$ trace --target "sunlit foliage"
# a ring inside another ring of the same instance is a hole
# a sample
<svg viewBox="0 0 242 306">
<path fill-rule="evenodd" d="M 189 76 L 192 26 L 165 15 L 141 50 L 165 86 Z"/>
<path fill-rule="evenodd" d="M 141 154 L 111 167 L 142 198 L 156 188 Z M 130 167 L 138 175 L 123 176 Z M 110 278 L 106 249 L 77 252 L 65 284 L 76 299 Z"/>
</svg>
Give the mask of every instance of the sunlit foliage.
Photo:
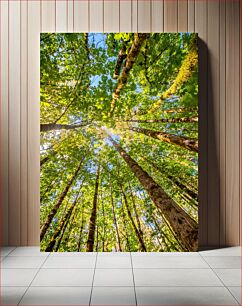
<svg viewBox="0 0 242 306">
<path fill-rule="evenodd" d="M 196 150 L 190 150 L 173 142 L 172 137 L 165 142 L 148 136 L 141 132 L 131 130 L 131 128 L 141 128 L 177 136 L 187 142 L 198 143 L 198 72 L 196 35 L 187 33 L 146 34 L 137 52 L 132 52 L 133 62 L 127 73 L 127 80 L 122 84 L 125 70 L 129 63 L 131 50 L 140 38 L 137 33 L 112 33 L 108 34 L 80 33 L 57 34 L 43 33 L 40 39 L 40 56 L 41 60 L 40 91 L 41 132 L 40 153 L 41 170 L 40 203 L 40 223 L 41 229 L 64 191 L 68 189 L 50 222 L 41 242 L 41 250 L 62 251 L 87 251 L 87 244 L 90 233 L 91 214 L 95 213 L 93 251 L 153 251 L 180 251 L 187 250 L 178 238 L 160 210 L 151 199 L 147 191 L 114 147 L 109 137 L 113 138 L 188 215 L 198 222 L 198 154 Z M 115 89 L 121 84 L 120 94 L 114 98 Z M 97 191 L 96 211 L 94 211 L 95 191 Z M 79 164 L 81 169 L 74 176 Z M 66 188 L 72 179 L 70 186 Z"/>
</svg>

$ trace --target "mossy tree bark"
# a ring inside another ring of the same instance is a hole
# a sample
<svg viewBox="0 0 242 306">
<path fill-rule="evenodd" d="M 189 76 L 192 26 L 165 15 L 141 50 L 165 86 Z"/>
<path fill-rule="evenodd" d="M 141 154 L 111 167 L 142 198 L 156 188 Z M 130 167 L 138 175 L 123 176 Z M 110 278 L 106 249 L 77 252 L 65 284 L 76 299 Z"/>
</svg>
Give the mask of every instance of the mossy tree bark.
<svg viewBox="0 0 242 306">
<path fill-rule="evenodd" d="M 162 141 L 165 142 L 176 145 L 194 152 L 198 152 L 198 141 L 193 139 L 189 139 L 189 138 L 183 136 L 179 136 L 172 134 L 160 131 L 156 131 L 138 127 L 130 127 L 129 129 L 136 132 L 141 133 L 145 135 Z"/>
<path fill-rule="evenodd" d="M 169 197 L 161 187 L 149 176 L 147 172 L 142 169 L 122 148 L 118 143 L 109 136 L 109 139 L 120 154 L 146 191 L 147 191 L 155 205 L 159 208 L 162 214 L 166 219 L 169 223 L 182 245 L 184 250 L 192 251 L 196 251 L 198 247 L 198 226 L 197 222 L 193 219 L 179 206 L 175 203 L 173 199 Z"/>
<path fill-rule="evenodd" d="M 187 117 L 175 118 L 171 118 L 153 119 L 142 120 L 136 119 L 127 120 L 124 122 L 129 122 L 146 123 L 191 123 L 198 122 L 198 117 L 196 116 L 194 117 Z"/>
<path fill-rule="evenodd" d="M 133 66 L 142 46 L 143 42 L 148 38 L 149 34 L 145 33 L 138 33 L 134 34 L 134 40 L 131 46 L 127 55 L 126 61 L 125 61 L 123 69 L 118 80 L 117 86 L 116 87 L 113 93 L 113 98 L 111 102 L 111 110 L 113 111 L 116 101 L 119 97 L 121 91 L 127 82 L 128 80 L 129 74 Z"/>
<path fill-rule="evenodd" d="M 126 45 L 124 42 L 119 52 L 115 68 L 113 76 L 113 79 L 117 79 L 119 76 L 120 72 L 123 62 L 126 58 L 127 56 L 126 49 Z"/>
</svg>

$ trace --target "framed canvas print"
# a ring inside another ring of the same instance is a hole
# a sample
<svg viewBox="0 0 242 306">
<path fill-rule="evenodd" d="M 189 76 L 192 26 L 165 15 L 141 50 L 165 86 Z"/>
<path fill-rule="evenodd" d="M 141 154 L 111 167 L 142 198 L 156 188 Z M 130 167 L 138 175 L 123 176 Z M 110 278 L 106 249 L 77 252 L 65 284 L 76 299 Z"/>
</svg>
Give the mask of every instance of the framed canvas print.
<svg viewBox="0 0 242 306">
<path fill-rule="evenodd" d="M 197 33 L 42 33 L 40 39 L 40 106 L 41 120 L 40 131 L 41 135 L 40 152 L 41 178 L 40 199 L 40 238 L 42 251 L 59 252 L 164 252 L 197 251 L 198 243 L 198 65 Z"/>
</svg>

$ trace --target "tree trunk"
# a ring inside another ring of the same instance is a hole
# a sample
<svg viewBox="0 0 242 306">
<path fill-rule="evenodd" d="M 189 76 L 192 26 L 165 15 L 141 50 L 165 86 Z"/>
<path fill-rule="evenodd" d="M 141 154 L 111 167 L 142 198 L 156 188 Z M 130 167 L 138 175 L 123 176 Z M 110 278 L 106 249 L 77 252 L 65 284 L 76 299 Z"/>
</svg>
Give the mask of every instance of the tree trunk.
<svg viewBox="0 0 242 306">
<path fill-rule="evenodd" d="M 181 248 L 182 251 L 187 251 L 187 248 L 185 247 L 184 246 L 177 236 L 176 234 L 166 219 L 162 214 L 160 210 L 158 210 L 158 212 L 160 215 L 163 221 L 166 225 L 170 232 L 173 236 L 176 241 Z"/>
<path fill-rule="evenodd" d="M 168 109 L 164 109 L 160 111 L 165 114 L 176 113 L 194 112 L 197 112 L 198 110 L 198 108 L 196 107 L 192 107 L 188 108 L 180 108 Z"/>
<path fill-rule="evenodd" d="M 47 124 L 40 124 L 40 132 L 46 132 L 54 130 L 69 130 L 78 128 L 82 127 L 87 126 L 88 123 L 74 124 L 70 125 L 66 124 L 62 124 L 51 123 Z"/>
<path fill-rule="evenodd" d="M 102 251 L 105 252 L 105 248 L 106 234 L 106 216 L 104 206 L 104 202 L 102 197 L 102 193 L 100 190 L 100 196 L 102 207 L 102 216 L 103 220 L 101 221 L 103 221 L 102 232 Z"/>
<path fill-rule="evenodd" d="M 121 251 L 122 253 L 122 249 L 121 245 L 119 232 L 118 227 L 115 211 L 115 209 L 113 199 L 112 181 L 110 179 L 110 194 L 112 207 L 113 217 L 115 227 L 116 231 L 117 239 L 120 253 Z"/>
<path fill-rule="evenodd" d="M 151 235 L 150 236 L 150 240 L 151 240 L 155 238 L 156 239 L 158 243 L 161 248 L 162 252 L 163 252 L 165 251 L 163 243 L 163 239 L 157 235 L 155 237 Z M 148 221 L 146 221 L 150 228 L 153 234 L 154 231 L 153 226 L 149 221 Z M 155 225 L 155 229 L 157 233 L 157 230 L 159 233 L 160 235 L 160 233 L 157 228 L 156 227 Z M 160 238 L 162 240 L 162 244 L 160 240 Z M 166 243 L 164 243 L 165 245 L 166 247 Z"/>
<path fill-rule="evenodd" d="M 189 189 L 187 186 L 182 183 L 175 177 L 171 175 L 165 171 L 161 171 L 163 170 L 157 165 L 151 161 L 147 159 L 146 159 L 153 167 L 154 168 L 159 171 L 159 172 L 163 174 L 178 187 L 183 191 L 189 195 L 190 197 L 196 201 L 198 201 L 198 194 L 194 192 L 195 191 Z"/>
<path fill-rule="evenodd" d="M 127 199 L 124 191 L 123 190 L 122 185 L 121 187 L 121 191 L 123 195 L 124 199 L 125 206 L 130 220 L 133 227 L 136 235 L 140 244 L 141 248 L 142 251 L 146 252 L 146 247 L 143 240 L 142 236 L 141 236 L 139 231 L 138 228 L 137 228 L 132 216 Z"/>
<path fill-rule="evenodd" d="M 166 241 L 163 237 L 163 234 L 155 219 L 156 218 L 152 218 L 154 222 L 156 230 L 159 233 L 159 237 L 157 237 L 158 241 L 161 247 L 164 252 L 166 247 L 166 251 L 168 251 L 169 253 L 170 249 Z M 159 240 L 161 237 L 162 244 Z M 165 245 L 165 248 L 164 247 Z"/>
<path fill-rule="evenodd" d="M 56 176 L 51 182 L 46 189 L 43 194 L 40 194 L 40 204 L 42 203 L 45 198 L 46 194 L 50 191 L 51 191 L 53 187 L 56 183 Z"/>
<path fill-rule="evenodd" d="M 113 76 L 113 79 L 117 79 L 119 76 L 121 68 L 122 65 L 124 60 L 125 60 L 127 56 L 126 49 L 126 45 L 124 42 L 119 52 L 115 68 Z"/>
<path fill-rule="evenodd" d="M 195 117 L 191 117 L 173 118 L 167 118 L 157 119 L 143 120 L 133 119 L 129 120 L 125 120 L 125 122 L 129 122 L 146 123 L 191 123 L 198 122 L 198 118 L 196 115 Z"/>
<path fill-rule="evenodd" d="M 177 173 L 176 178 L 180 181 L 186 181 L 186 185 L 188 189 L 192 191 L 196 196 L 198 196 L 197 183 L 196 181 L 191 181 L 191 177 L 186 177 L 185 178 L 184 173 Z M 156 169 L 162 173 L 167 174 L 165 173 L 169 173 L 169 170 L 164 170 L 161 168 L 164 167 L 166 169 L 170 162 L 174 161 L 175 160 L 171 157 L 166 156 L 165 159 L 169 161 L 162 161 L 160 166 L 159 167 L 151 160 L 145 157 L 142 157 L 142 160 L 143 159 L 150 164 Z M 191 169 L 197 170 L 197 168 L 192 165 L 189 165 L 184 162 L 181 162 L 176 160 L 175 163 L 184 166 L 190 170 Z M 188 181 L 189 179 L 189 183 Z"/>
<path fill-rule="evenodd" d="M 46 220 L 41 229 L 40 236 L 40 242 L 43 239 L 53 219 L 66 196 L 72 184 L 77 177 L 82 165 L 84 158 L 82 158 L 82 159 L 80 162 L 73 175 L 67 184 L 65 188 L 62 192 L 59 198 L 51 210 Z"/>
<path fill-rule="evenodd" d="M 55 252 L 58 252 L 61 242 L 66 248 L 66 244 L 67 246 L 73 227 L 75 222 L 76 214 L 77 216 L 77 211 L 76 207 L 75 207 L 73 212 L 68 221 L 67 219 L 67 221 L 62 232 L 60 239 L 58 241 L 57 245 L 55 249 Z M 62 243 L 62 240 L 64 236 L 66 231 L 67 225 L 69 225 L 67 232 L 67 234 Z"/>
<path fill-rule="evenodd" d="M 98 193 L 99 184 L 100 166 L 99 164 L 98 167 L 96 175 L 95 189 L 94 193 L 93 204 L 91 215 L 89 223 L 89 230 L 87 244 L 86 251 L 89 252 L 93 252 L 95 236 L 96 223 L 97 211 Z"/>
<path fill-rule="evenodd" d="M 95 251 L 98 252 L 99 242 L 99 227 L 97 223 L 96 228 L 96 247 Z M 95 234 L 94 235 L 95 237 Z"/>
<path fill-rule="evenodd" d="M 192 34 L 194 35 L 191 41 L 190 45 L 189 50 L 183 61 L 176 77 L 172 85 L 163 93 L 161 95 L 160 99 L 156 102 L 154 104 L 150 110 L 149 109 L 148 113 L 154 113 L 160 106 L 163 100 L 164 100 L 170 97 L 175 94 L 176 94 L 177 90 L 190 78 L 198 63 L 197 39 L 197 34 Z"/>
<path fill-rule="evenodd" d="M 197 65 L 198 61 L 197 40 L 197 36 L 198 35 L 194 34 L 195 35 L 192 39 L 189 49 L 188 53 L 183 61 L 176 78 L 170 88 L 167 89 L 161 96 L 160 100 L 162 100 L 166 99 L 175 94 L 177 89 L 189 79 L 192 74 L 192 73 Z"/>
<path fill-rule="evenodd" d="M 181 108 L 167 109 L 163 109 L 159 110 L 159 113 L 164 114 L 170 114 L 185 113 L 189 112 L 190 113 L 194 112 L 198 112 L 198 108 L 196 107 L 187 107 L 189 108 L 183 107 L 179 107 Z M 134 115 L 140 116 L 148 114 L 150 111 L 148 109 L 144 109 L 142 110 L 136 111 L 131 115 L 136 116 Z M 151 103 L 153 102 L 152 100 Z"/>
<path fill-rule="evenodd" d="M 88 33 L 84 33 L 84 41 L 86 53 L 88 61 L 90 60 L 90 52 L 88 44 Z"/>
<path fill-rule="evenodd" d="M 122 206 L 121 204 L 122 213 L 123 221 L 124 233 L 125 231 L 124 235 L 127 243 L 128 251 L 129 252 L 131 252 L 130 242 L 128 236 L 127 226 L 127 222 L 125 213 L 122 200 L 122 196 L 121 198 L 121 200 Z"/>
<path fill-rule="evenodd" d="M 120 145 L 109 136 L 110 140 L 137 178 L 148 193 L 155 204 L 160 210 L 171 226 L 173 230 L 184 247 L 185 248 L 190 251 L 197 251 L 198 245 L 198 226 L 197 222 L 190 217 L 184 210 L 175 203 L 173 199 L 168 196 L 164 191 L 148 174 L 148 173 L 141 168 L 121 147 Z"/>
<path fill-rule="evenodd" d="M 140 51 L 142 45 L 146 38 L 148 38 L 149 34 L 145 33 L 137 33 L 135 34 L 134 35 L 134 40 L 130 48 L 122 71 L 116 87 L 113 93 L 113 98 L 111 104 L 111 110 L 113 111 L 116 101 L 119 97 L 121 91 L 127 82 L 130 71 L 131 70 Z"/>
<path fill-rule="evenodd" d="M 44 157 L 44 158 L 40 160 L 40 166 L 42 166 L 47 162 L 49 161 L 51 157 L 55 156 L 57 153 L 58 152 L 54 151 L 52 152 L 48 155 Z"/>
<path fill-rule="evenodd" d="M 43 166 L 50 158 L 50 156 L 48 156 L 44 157 L 44 158 L 40 160 L 40 166 Z"/>
<path fill-rule="evenodd" d="M 172 176 L 168 174 L 166 174 L 167 178 L 174 184 L 184 192 L 192 199 L 197 202 L 198 202 L 198 195 L 196 193 L 189 189 L 188 188 L 187 186 L 183 184 L 173 176 Z"/>
<path fill-rule="evenodd" d="M 65 224 L 66 224 L 67 220 L 69 220 L 74 208 L 75 207 L 77 202 L 79 199 L 79 197 L 81 190 L 83 184 L 81 184 L 80 188 L 77 195 L 76 195 L 75 199 L 72 204 L 69 208 L 65 214 L 65 215 L 62 219 L 59 225 L 56 229 L 54 234 L 51 238 L 51 240 L 45 250 L 45 252 L 52 252 L 56 243 L 56 240 L 57 238 L 60 234 L 63 229 Z"/>
<path fill-rule="evenodd" d="M 134 196 L 131 188 L 130 183 L 129 184 L 129 188 L 131 195 L 133 206 L 136 219 L 137 225 L 138 225 L 138 229 L 140 233 L 140 234 L 143 238 L 143 232 L 141 228 L 140 220 L 138 214 L 136 205 Z"/>
<path fill-rule="evenodd" d="M 156 227 L 160 233 L 162 237 L 162 242 L 163 240 L 165 244 L 168 249 L 169 252 L 170 250 L 170 245 L 169 247 L 166 241 L 167 240 L 171 246 L 171 247 L 177 251 L 179 251 L 175 245 L 174 244 L 174 243 L 170 241 L 170 240 L 167 236 L 165 232 L 160 228 L 160 226 L 157 221 L 154 215 L 152 215 L 152 218 L 154 222 Z"/>
<path fill-rule="evenodd" d="M 82 207 L 82 214 L 81 223 L 78 242 L 77 252 L 81 252 L 80 251 L 82 240 L 82 235 L 84 227 L 84 222 L 85 224 L 84 219 L 84 202 L 83 200 Z"/>
<path fill-rule="evenodd" d="M 59 239 L 55 248 L 55 252 L 58 252 L 59 248 L 61 243 L 66 230 L 68 223 L 69 225 L 69 230 L 70 232 L 70 227 L 71 229 L 73 218 L 74 220 L 76 209 L 74 213 L 72 210 L 72 213 L 66 221 L 66 222 L 63 227 L 61 235 Z M 67 241 L 66 238 L 65 241 Z"/>
<path fill-rule="evenodd" d="M 65 225 L 68 221 L 70 216 L 71 216 L 74 206 L 73 204 L 67 211 L 64 217 L 61 221 L 54 234 L 51 239 L 51 240 L 45 250 L 45 252 L 52 252 L 56 243 L 56 240 L 58 236 L 59 236 Z"/>
<path fill-rule="evenodd" d="M 140 128 L 130 127 L 129 129 L 136 132 L 141 133 L 148 136 L 171 144 L 175 144 L 176 145 L 194 152 L 198 152 L 198 141 L 184 137 L 164 132 L 159 131 L 155 131 L 142 128 Z"/>
</svg>

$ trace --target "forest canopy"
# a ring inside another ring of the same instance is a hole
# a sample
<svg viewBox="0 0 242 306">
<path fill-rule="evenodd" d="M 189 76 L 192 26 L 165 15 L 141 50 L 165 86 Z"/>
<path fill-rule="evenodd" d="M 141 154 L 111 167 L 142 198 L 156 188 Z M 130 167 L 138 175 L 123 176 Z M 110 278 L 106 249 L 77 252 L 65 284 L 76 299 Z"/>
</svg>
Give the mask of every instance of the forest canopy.
<svg viewBox="0 0 242 306">
<path fill-rule="evenodd" d="M 40 37 L 40 114 L 40 165 L 41 169 L 40 204 L 40 238 L 42 251 L 119 252 L 141 251 L 154 252 L 187 251 L 196 251 L 198 246 L 198 63 L 197 34 L 182 33 L 42 33 Z"/>
</svg>

